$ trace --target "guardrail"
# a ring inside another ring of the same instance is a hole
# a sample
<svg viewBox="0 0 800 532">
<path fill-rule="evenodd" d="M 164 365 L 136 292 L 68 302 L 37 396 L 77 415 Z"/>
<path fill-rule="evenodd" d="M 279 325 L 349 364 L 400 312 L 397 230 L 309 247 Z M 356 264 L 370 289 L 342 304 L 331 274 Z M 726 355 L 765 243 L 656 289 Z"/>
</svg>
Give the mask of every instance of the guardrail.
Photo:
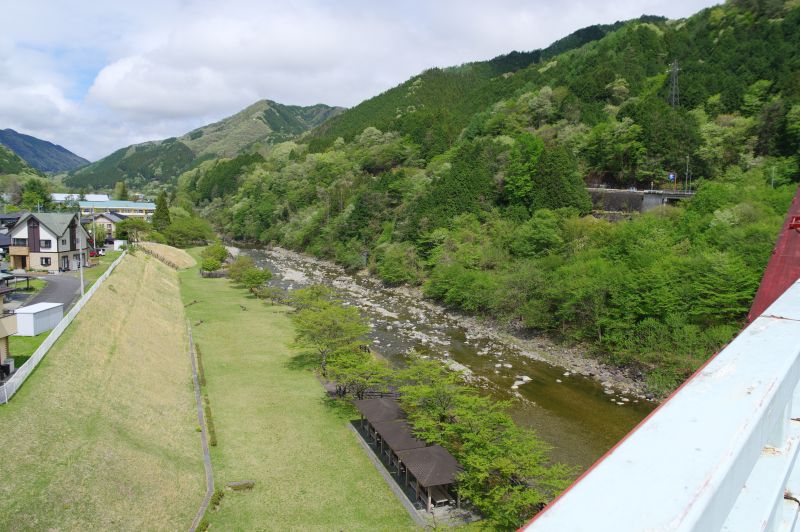
<svg viewBox="0 0 800 532">
<path fill-rule="evenodd" d="M 800 280 L 793 285 L 633 431 L 526 527 L 532 532 L 573 531 L 678 530 L 682 531 L 751 530 L 797 530 L 800 501 L 800 390 Z"/>
<path fill-rule="evenodd" d="M 6 403 L 18 390 L 73 320 L 102 284 L 126 255 L 126 250 L 120 255 L 75 304 L 56 326 L 28 360 L 21 366 L 14 373 L 0 388 L 0 404 Z"/>
</svg>

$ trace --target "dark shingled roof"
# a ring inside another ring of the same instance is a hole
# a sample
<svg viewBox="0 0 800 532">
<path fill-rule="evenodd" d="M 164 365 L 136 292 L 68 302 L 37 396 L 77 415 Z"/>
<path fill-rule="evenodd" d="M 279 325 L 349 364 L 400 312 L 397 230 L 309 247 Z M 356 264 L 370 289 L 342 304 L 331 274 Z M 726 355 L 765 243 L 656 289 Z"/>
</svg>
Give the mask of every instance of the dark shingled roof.
<svg viewBox="0 0 800 532">
<path fill-rule="evenodd" d="M 354 405 L 364 417 L 372 424 L 403 419 L 406 417 L 399 404 L 395 399 L 389 398 L 376 398 L 372 399 L 354 400 Z"/>
<path fill-rule="evenodd" d="M 381 436 L 386 444 L 395 452 L 423 447 L 427 446 L 427 443 L 414 437 L 410 425 L 405 420 L 396 420 L 392 421 L 382 422 L 373 424 L 376 430 Z"/>
<path fill-rule="evenodd" d="M 456 476 L 462 469 L 460 465 L 450 453 L 438 444 L 433 446 L 425 447 L 398 452 L 398 456 L 417 480 L 420 486 L 427 487 L 450 484 L 456 481 Z"/>
</svg>

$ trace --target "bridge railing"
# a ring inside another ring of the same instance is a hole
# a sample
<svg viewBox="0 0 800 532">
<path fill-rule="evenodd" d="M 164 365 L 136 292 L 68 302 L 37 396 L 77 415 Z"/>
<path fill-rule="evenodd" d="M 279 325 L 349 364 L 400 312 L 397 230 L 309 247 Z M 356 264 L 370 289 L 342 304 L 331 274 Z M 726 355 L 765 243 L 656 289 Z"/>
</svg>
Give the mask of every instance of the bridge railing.
<svg viewBox="0 0 800 532">
<path fill-rule="evenodd" d="M 795 530 L 800 499 L 800 389 L 800 280 L 790 288 L 612 450 L 526 527 L 533 532 L 568 531 L 682 530 L 703 532 L 719 530 Z"/>
</svg>

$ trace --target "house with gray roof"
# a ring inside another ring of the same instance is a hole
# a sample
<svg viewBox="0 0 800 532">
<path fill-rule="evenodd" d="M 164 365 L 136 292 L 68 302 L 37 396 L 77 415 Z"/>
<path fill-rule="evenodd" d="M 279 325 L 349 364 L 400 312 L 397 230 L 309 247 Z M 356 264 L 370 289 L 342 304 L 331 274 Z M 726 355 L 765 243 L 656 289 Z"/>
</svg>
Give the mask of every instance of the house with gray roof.
<svg viewBox="0 0 800 532">
<path fill-rule="evenodd" d="M 50 272 L 65 271 L 78 268 L 81 264 L 86 265 L 88 240 L 88 234 L 81 224 L 77 213 L 28 213 L 21 217 L 10 231 L 11 243 L 9 250 L 10 268 L 15 269 L 48 271 Z"/>
</svg>

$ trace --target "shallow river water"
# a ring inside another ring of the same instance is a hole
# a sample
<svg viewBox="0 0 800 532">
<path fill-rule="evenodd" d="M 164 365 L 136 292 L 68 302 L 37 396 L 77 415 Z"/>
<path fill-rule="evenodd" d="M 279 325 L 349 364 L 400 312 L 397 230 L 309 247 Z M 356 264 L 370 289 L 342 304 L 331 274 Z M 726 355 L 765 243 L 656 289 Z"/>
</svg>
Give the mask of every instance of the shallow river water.
<svg viewBox="0 0 800 532">
<path fill-rule="evenodd" d="M 651 411 L 655 404 L 633 395 L 627 395 L 603 385 L 598 381 L 536 359 L 485 327 L 467 327 L 463 319 L 421 298 L 414 291 L 387 288 L 371 277 L 349 275 L 335 265 L 277 248 L 272 250 L 258 249 L 241 249 L 261 266 L 268 267 L 274 274 L 271 284 L 290 290 L 318 282 L 333 287 L 344 302 L 359 308 L 373 326 L 369 336 L 374 348 L 392 363 L 401 363 L 407 351 L 412 348 L 423 354 L 443 360 L 453 368 L 466 372 L 473 383 L 497 399 L 514 399 L 512 415 L 519 424 L 533 428 L 539 436 L 552 445 L 554 459 L 583 468 L 588 467 Z"/>
</svg>

